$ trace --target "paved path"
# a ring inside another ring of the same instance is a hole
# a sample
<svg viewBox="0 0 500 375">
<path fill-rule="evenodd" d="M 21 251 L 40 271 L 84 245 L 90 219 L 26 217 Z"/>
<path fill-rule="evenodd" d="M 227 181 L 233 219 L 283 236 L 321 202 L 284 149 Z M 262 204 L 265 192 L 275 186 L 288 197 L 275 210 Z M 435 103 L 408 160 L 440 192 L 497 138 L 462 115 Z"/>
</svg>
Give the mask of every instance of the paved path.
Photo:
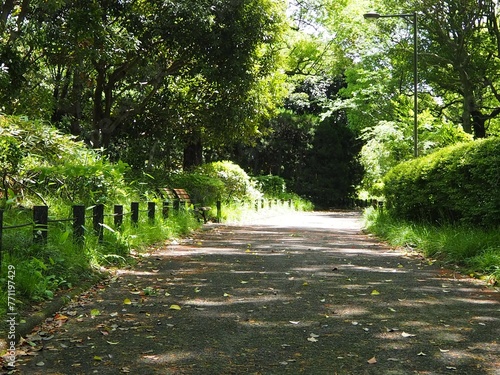
<svg viewBox="0 0 500 375">
<path fill-rule="evenodd" d="M 456 273 L 441 269 L 416 256 L 391 249 L 362 233 L 359 214 L 344 212 L 298 214 L 269 218 L 256 225 L 232 226 L 209 225 L 190 240 L 154 249 L 133 268 L 120 270 L 112 280 L 91 290 L 58 314 L 37 333 L 29 338 L 36 346 L 19 359 L 16 373 L 27 374 L 277 374 L 473 374 L 500 375 L 500 301 L 498 293 Z"/>
</svg>

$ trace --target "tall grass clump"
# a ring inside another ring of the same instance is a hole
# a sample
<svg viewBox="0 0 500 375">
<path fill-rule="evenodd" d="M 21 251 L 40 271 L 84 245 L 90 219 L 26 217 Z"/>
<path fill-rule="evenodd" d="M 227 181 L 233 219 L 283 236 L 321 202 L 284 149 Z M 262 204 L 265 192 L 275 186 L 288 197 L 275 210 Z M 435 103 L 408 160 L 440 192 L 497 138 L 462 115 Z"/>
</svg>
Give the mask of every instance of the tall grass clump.
<svg viewBox="0 0 500 375">
<path fill-rule="evenodd" d="M 365 227 L 370 232 L 387 241 L 394 246 L 416 249 L 425 255 L 447 263 L 455 264 L 461 267 L 468 273 L 472 273 L 493 282 L 500 282 L 500 231 L 492 229 L 462 225 L 443 224 L 439 226 L 422 222 L 412 222 L 392 217 L 389 212 L 367 208 L 364 214 Z"/>
</svg>

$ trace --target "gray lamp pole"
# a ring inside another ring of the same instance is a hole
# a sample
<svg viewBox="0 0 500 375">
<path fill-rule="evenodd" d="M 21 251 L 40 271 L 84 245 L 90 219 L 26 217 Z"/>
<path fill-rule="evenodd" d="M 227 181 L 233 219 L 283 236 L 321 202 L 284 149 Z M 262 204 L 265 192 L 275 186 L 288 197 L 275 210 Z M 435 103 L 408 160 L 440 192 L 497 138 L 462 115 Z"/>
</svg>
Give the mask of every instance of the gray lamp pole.
<svg viewBox="0 0 500 375">
<path fill-rule="evenodd" d="M 364 14 L 364 19 L 392 18 L 396 17 L 399 18 L 411 19 L 413 26 L 413 44 L 414 49 L 413 62 L 413 76 L 414 80 L 413 84 L 414 94 L 414 127 L 413 131 L 414 147 L 414 157 L 418 157 L 418 117 L 417 113 L 418 109 L 418 51 L 417 47 L 418 39 L 417 12 L 410 13 L 406 14 L 396 14 L 382 15 L 374 12 Z"/>
</svg>

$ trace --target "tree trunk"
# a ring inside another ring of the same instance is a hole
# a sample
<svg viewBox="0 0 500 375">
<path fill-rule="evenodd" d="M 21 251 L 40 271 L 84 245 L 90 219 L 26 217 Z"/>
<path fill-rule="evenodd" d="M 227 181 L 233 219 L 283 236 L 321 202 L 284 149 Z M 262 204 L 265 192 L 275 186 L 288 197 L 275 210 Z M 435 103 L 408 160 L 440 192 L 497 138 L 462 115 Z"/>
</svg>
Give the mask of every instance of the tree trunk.
<svg viewBox="0 0 500 375">
<path fill-rule="evenodd" d="M 485 116 L 478 110 L 476 110 L 471 112 L 472 122 L 472 126 L 474 133 L 474 137 L 477 139 L 486 137 L 486 128 L 485 124 L 487 120 L 487 116 Z"/>
<path fill-rule="evenodd" d="M 183 161 L 183 170 L 190 170 L 197 166 L 201 165 L 203 163 L 202 154 L 203 149 L 202 144 L 200 131 L 194 130 L 186 141 L 184 148 Z"/>
<path fill-rule="evenodd" d="M 461 81 L 462 79 L 463 95 L 463 102 L 462 123 L 463 129 L 467 134 L 472 134 L 472 117 L 471 113 L 475 107 L 474 104 L 474 96 L 473 91 L 466 77 L 462 74 Z"/>
</svg>

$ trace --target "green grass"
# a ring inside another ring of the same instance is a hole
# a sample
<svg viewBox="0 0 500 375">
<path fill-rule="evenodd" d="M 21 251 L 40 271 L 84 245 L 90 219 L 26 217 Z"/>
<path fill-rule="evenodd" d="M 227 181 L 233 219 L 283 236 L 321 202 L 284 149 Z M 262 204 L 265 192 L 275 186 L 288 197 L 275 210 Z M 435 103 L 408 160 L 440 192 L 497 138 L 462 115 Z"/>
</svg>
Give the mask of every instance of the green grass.
<svg viewBox="0 0 500 375">
<path fill-rule="evenodd" d="M 9 266 L 15 268 L 15 284 L 16 310 L 22 310 L 25 306 L 52 298 L 58 290 L 71 288 L 85 281 L 91 281 L 101 276 L 103 269 L 132 262 L 131 251 L 141 252 L 149 246 L 169 239 L 184 236 L 201 225 L 190 212 L 171 213 L 169 218 L 158 217 L 152 223 L 142 214 L 137 225 L 132 225 L 129 220 L 124 220 L 121 229 L 113 228 L 113 217 L 107 217 L 105 223 L 103 241 L 99 242 L 92 230 L 92 223 L 87 221 L 84 241 L 80 244 L 73 242 L 71 222 L 49 223 L 48 240 L 46 245 L 33 244 L 31 227 L 4 230 L 2 242 L 2 263 L 0 277 L 0 314 L 5 314 L 8 304 L 7 282 Z M 9 226 L 30 222 L 31 218 L 20 214 L 13 209 L 4 212 L 4 225 Z M 51 211 L 57 214 L 58 210 L 55 206 Z"/>
<path fill-rule="evenodd" d="M 285 200 L 265 199 L 264 204 L 259 200 L 256 208 L 256 202 L 236 203 L 232 203 L 228 205 L 223 205 L 222 210 L 222 222 L 233 223 L 250 222 L 259 218 L 271 215 L 284 214 L 288 212 L 303 211 L 311 211 L 314 207 L 311 203 L 297 196 L 293 196 L 292 198 Z"/>
<path fill-rule="evenodd" d="M 415 248 L 425 256 L 459 266 L 466 272 L 486 280 L 490 283 L 498 283 L 500 279 L 500 231 L 496 229 L 486 230 L 488 229 L 453 225 L 434 225 L 396 220 L 385 211 L 381 212 L 369 207 L 365 212 L 364 217 L 367 230 L 395 246 Z"/>
</svg>

